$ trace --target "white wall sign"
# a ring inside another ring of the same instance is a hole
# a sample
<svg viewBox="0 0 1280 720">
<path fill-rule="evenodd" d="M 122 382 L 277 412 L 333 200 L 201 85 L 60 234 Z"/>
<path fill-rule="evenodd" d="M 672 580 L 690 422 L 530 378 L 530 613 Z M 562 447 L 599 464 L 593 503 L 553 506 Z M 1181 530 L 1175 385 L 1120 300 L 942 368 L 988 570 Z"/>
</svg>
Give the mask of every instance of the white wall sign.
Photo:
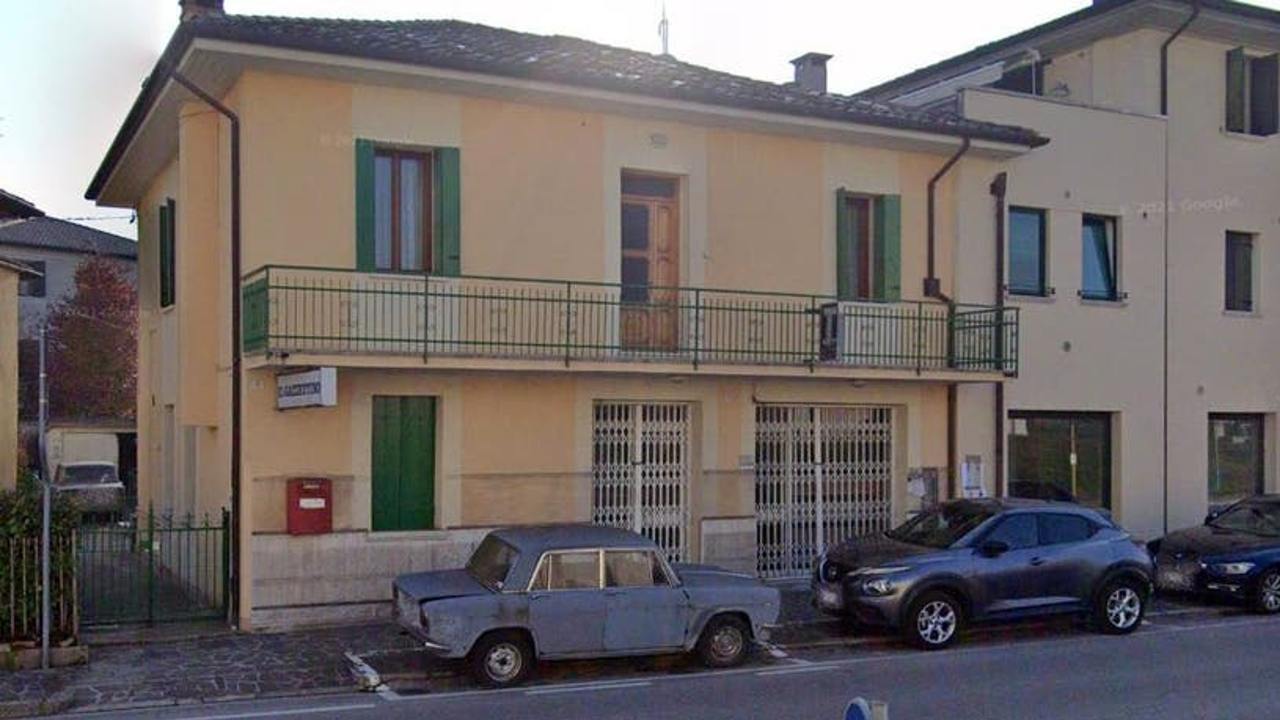
<svg viewBox="0 0 1280 720">
<path fill-rule="evenodd" d="M 281 410 L 309 407 L 332 407 L 337 405 L 336 367 L 323 367 L 307 371 L 277 374 L 277 408 Z"/>
</svg>

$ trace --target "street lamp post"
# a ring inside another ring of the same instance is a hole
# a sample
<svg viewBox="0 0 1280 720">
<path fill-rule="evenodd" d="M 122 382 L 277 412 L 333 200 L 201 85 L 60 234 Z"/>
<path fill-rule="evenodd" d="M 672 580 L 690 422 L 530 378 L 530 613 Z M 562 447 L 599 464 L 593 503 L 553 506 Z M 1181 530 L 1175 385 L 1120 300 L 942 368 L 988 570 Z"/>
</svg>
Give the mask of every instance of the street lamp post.
<svg viewBox="0 0 1280 720">
<path fill-rule="evenodd" d="M 39 332 L 39 375 L 38 428 L 39 475 L 42 491 L 41 581 L 42 596 L 41 601 L 41 662 L 44 669 L 50 668 L 50 631 L 51 609 L 50 574 L 51 532 L 51 499 L 52 485 L 46 462 L 47 387 L 46 382 L 46 326 L 42 321 Z"/>
</svg>

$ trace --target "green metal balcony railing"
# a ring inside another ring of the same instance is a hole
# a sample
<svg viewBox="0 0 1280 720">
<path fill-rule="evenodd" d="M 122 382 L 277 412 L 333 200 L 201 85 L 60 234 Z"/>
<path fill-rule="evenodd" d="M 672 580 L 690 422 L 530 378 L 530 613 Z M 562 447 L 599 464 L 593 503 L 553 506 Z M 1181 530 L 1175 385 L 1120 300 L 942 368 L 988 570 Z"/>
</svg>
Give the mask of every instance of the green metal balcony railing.
<svg viewBox="0 0 1280 720">
<path fill-rule="evenodd" d="M 243 279 L 243 338 L 245 353 L 336 353 L 462 356 L 500 358 L 691 363 L 898 368 L 925 371 L 952 370 L 1017 374 L 1018 316 L 1016 308 L 923 302 L 839 302 L 828 296 L 701 288 L 633 286 L 593 282 L 469 276 L 369 273 L 350 270 L 269 265 L 252 272 Z"/>
</svg>

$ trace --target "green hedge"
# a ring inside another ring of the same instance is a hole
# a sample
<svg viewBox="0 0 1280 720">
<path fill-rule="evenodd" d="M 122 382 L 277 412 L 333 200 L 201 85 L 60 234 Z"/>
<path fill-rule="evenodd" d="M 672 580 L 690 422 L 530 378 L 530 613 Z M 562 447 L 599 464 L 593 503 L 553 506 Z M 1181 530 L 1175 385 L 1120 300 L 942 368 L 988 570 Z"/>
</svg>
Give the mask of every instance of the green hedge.
<svg viewBox="0 0 1280 720">
<path fill-rule="evenodd" d="M 41 564 L 42 490 L 34 476 L 28 474 L 20 479 L 16 489 L 0 492 L 0 642 L 36 641 L 40 638 L 41 595 Z M 75 589 L 76 552 L 74 532 L 79 521 L 80 512 L 72 499 L 55 494 L 52 509 L 50 583 L 52 594 L 52 636 L 55 642 L 77 634 L 77 621 Z"/>
</svg>

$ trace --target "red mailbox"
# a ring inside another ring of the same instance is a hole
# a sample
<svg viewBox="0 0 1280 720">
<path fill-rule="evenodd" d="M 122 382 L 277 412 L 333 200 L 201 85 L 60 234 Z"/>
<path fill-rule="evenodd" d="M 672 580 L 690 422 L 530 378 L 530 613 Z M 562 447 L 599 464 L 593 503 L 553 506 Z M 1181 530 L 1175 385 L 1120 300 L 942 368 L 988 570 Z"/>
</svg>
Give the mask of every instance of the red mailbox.
<svg viewBox="0 0 1280 720">
<path fill-rule="evenodd" d="M 287 487 L 287 532 L 292 535 L 318 534 L 332 532 L 332 484 L 328 478 L 290 478 Z"/>
</svg>

